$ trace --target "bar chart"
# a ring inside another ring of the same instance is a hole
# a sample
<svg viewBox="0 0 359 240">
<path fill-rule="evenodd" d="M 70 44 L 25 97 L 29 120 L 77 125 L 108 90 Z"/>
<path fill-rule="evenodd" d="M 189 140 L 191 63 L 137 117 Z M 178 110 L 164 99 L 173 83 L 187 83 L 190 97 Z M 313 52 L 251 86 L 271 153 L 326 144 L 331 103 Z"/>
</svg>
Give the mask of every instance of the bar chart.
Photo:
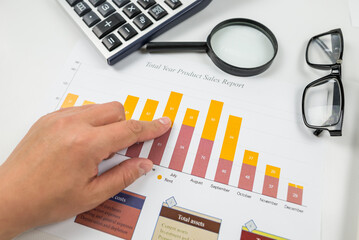
<svg viewBox="0 0 359 240">
<path fill-rule="evenodd" d="M 108 172 L 115 172 L 126 161 L 133 161 L 132 158 L 150 158 L 154 164 L 151 171 L 139 178 L 125 190 L 146 197 L 134 235 L 134 239 L 146 239 L 154 233 L 156 226 L 154 219 L 159 218 L 162 205 L 170 203 L 171 208 L 181 206 L 183 211 L 191 210 L 202 217 L 211 216 L 222 220 L 218 239 L 239 239 L 242 233 L 242 225 L 251 221 L 255 223 L 256 230 L 250 226 L 250 233 L 270 233 L 290 239 L 318 239 L 320 235 L 321 206 L 320 197 L 322 187 L 321 178 L 322 161 L 326 155 L 325 151 L 317 150 L 326 145 L 322 142 L 308 136 L 306 127 L 302 125 L 301 112 L 294 108 L 295 101 L 281 101 L 283 94 L 294 97 L 297 87 L 302 90 L 302 83 L 296 87 L 294 82 L 285 81 L 286 91 L 282 94 L 283 84 L 267 75 L 267 81 L 254 81 L 243 78 L 232 78 L 219 72 L 215 72 L 205 64 L 170 63 L 173 57 L 154 59 L 152 55 L 148 59 L 141 55 L 141 58 L 135 58 L 119 67 L 99 68 L 81 59 L 69 62 L 55 87 L 48 104 L 48 112 L 74 106 L 80 109 L 82 105 L 101 104 L 116 101 L 123 104 L 123 119 L 149 121 L 163 117 L 171 118 L 172 124 L 169 131 L 163 136 L 120 149 L 98 165 L 98 178 Z M 70 220 L 66 225 L 76 230 L 82 236 L 104 239 L 104 233 L 86 228 Z M 179 230 L 183 230 L 178 221 L 171 221 L 171 225 L 161 226 L 160 230 L 177 234 Z M 185 76 L 180 72 L 167 72 L 167 66 L 198 75 Z M 62 225 L 54 229 L 50 225 L 49 233 L 66 232 Z M 221 83 L 229 81 L 238 85 L 232 86 Z M 180 213 L 183 217 L 181 221 L 193 220 Z M 141 60 L 141 64 L 132 64 L 136 60 Z M 196 227 L 200 227 L 201 221 L 196 221 Z M 168 226 L 177 228 L 169 231 Z M 235 86 L 243 84 L 240 88 Z"/>
<path fill-rule="evenodd" d="M 225 103 L 217 100 L 210 100 L 208 109 L 197 110 L 180 106 L 184 95 L 177 92 L 171 92 L 166 103 L 162 116 L 171 118 L 172 126 L 168 132 L 160 137 L 154 140 L 149 148 L 147 158 L 151 159 L 155 165 L 185 173 L 183 169 L 186 162 L 193 156 L 193 165 L 191 171 L 186 173 L 194 176 L 210 180 L 223 184 L 229 185 L 229 180 L 233 171 L 233 161 L 241 159 L 241 166 L 237 188 L 252 192 L 256 179 L 263 179 L 261 193 L 257 189 L 256 193 L 273 198 L 277 198 L 281 171 L 281 168 L 267 164 L 265 164 L 265 173 L 258 173 L 257 165 L 262 164 L 260 158 L 260 153 L 246 149 L 244 151 L 243 157 L 236 156 L 236 152 L 243 122 L 243 117 L 231 115 L 223 116 L 222 110 Z M 153 99 L 145 99 L 142 109 L 137 109 L 140 97 L 128 95 L 124 102 L 125 115 L 127 120 L 132 118 L 136 109 L 142 112 L 138 119 L 142 121 L 152 121 L 161 102 Z M 214 144 L 217 140 L 217 132 L 221 118 L 224 118 L 226 125 L 221 129 L 225 129 L 225 133 L 223 137 L 218 161 L 213 179 L 206 178 L 207 168 L 212 160 L 211 156 Z M 288 182 L 287 197 L 285 201 L 300 205 L 302 205 L 304 187 Z M 128 147 L 124 152 L 124 155 L 131 158 L 140 157 L 145 143 L 141 142 Z M 72 93 L 68 93 L 61 106 L 63 108 L 74 106 L 80 97 Z M 201 127 L 201 135 L 194 136 L 195 129 L 198 128 L 198 119 L 201 113 L 206 113 L 204 124 Z M 197 137 L 199 142 L 196 152 L 190 156 L 189 151 L 192 140 Z M 168 147 L 171 152 L 168 165 L 163 165 L 164 152 Z M 183 119 L 175 119 L 180 111 L 184 111 Z M 93 104 L 93 102 L 85 99 L 81 105 Z M 175 123 L 181 122 L 180 126 L 174 126 Z M 173 131 L 175 127 L 178 131 Z M 172 146 L 170 149 L 168 145 Z"/>
</svg>

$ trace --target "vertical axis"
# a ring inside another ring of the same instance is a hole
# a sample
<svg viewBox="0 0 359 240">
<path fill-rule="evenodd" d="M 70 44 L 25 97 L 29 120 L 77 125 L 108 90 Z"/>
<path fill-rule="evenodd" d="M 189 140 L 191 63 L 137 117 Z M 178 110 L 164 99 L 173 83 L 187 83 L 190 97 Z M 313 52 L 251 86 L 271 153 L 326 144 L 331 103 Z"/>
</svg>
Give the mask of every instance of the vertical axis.
<svg viewBox="0 0 359 240">
<path fill-rule="evenodd" d="M 71 82 L 67 82 L 67 86 L 65 90 L 60 99 L 60 100 L 62 99 L 63 99 L 65 95 L 68 90 L 68 89 L 78 72 L 81 66 L 82 66 L 81 62 L 77 61 L 75 61 L 75 64 L 79 65 L 76 67 L 72 67 L 71 70 L 75 71 L 70 81 Z M 57 105 L 56 106 L 55 110 L 57 110 L 59 108 L 60 102 L 61 101 L 59 101 Z"/>
</svg>

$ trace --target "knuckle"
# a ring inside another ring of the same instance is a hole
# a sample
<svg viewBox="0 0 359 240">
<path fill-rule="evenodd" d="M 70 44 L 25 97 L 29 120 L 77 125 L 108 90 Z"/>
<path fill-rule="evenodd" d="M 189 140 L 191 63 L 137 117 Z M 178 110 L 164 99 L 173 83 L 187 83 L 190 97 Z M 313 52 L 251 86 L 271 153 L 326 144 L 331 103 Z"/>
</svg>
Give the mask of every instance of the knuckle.
<svg viewBox="0 0 359 240">
<path fill-rule="evenodd" d="M 37 120 L 33 126 L 33 127 L 40 126 L 44 126 L 48 125 L 49 121 L 50 123 L 51 121 L 52 116 L 50 114 L 46 114 L 48 115 L 45 115 L 41 117 Z"/>
<path fill-rule="evenodd" d="M 45 115 L 41 116 L 37 122 L 43 124 L 47 125 L 50 124 L 54 123 L 59 119 L 59 115 L 58 112 L 51 112 L 53 113 L 49 113 Z"/>
<path fill-rule="evenodd" d="M 67 127 L 73 121 L 73 117 L 72 116 L 62 117 L 56 117 L 54 116 L 49 118 L 50 123 L 54 131 L 61 131 Z"/>
<path fill-rule="evenodd" d="M 78 132 L 69 137 L 68 143 L 72 146 L 80 147 L 87 146 L 89 141 L 89 137 L 88 137 L 87 133 L 84 133 Z"/>
<path fill-rule="evenodd" d="M 121 103 L 117 101 L 114 101 L 110 103 L 114 110 L 119 112 L 122 113 L 125 111 L 124 108 L 124 107 Z"/>
<path fill-rule="evenodd" d="M 82 150 L 89 146 L 91 143 L 91 131 L 88 129 L 81 127 L 73 125 L 73 121 L 71 117 L 70 118 L 66 117 L 67 118 L 63 118 L 56 120 L 56 121 L 53 125 L 52 131 L 55 135 L 59 136 L 62 140 L 63 144 L 74 151 Z"/>
<path fill-rule="evenodd" d="M 142 132 L 143 128 L 142 124 L 138 121 L 134 120 L 129 120 L 125 122 L 127 127 L 133 135 L 138 136 L 138 134 Z"/>
</svg>

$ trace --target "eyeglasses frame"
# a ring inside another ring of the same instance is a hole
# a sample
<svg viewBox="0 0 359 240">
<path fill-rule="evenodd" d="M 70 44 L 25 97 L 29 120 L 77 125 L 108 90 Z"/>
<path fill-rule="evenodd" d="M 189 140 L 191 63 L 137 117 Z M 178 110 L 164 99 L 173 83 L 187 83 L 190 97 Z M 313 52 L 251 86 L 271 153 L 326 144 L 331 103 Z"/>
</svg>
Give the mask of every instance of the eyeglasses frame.
<svg viewBox="0 0 359 240">
<path fill-rule="evenodd" d="M 313 68 L 321 70 L 331 70 L 330 74 L 324 77 L 318 79 L 312 82 L 305 87 L 302 98 L 302 114 L 303 120 L 305 124 L 308 128 L 315 129 L 313 133 L 315 136 L 319 136 L 323 130 L 327 130 L 330 134 L 330 136 L 342 136 L 342 129 L 344 114 L 344 90 L 341 78 L 341 66 L 343 57 L 344 45 L 344 41 L 342 32 L 340 28 L 338 28 L 315 36 L 310 39 L 306 49 L 306 60 L 307 64 Z M 334 79 L 338 82 L 340 94 L 340 100 L 341 104 L 340 115 L 338 120 L 336 124 L 327 125 L 319 127 L 320 126 L 314 126 L 308 123 L 306 119 L 304 108 L 305 102 L 304 104 L 306 94 L 309 88 L 322 82 L 326 82 L 329 79 Z M 331 34 L 339 34 L 340 39 L 341 43 L 341 47 L 338 60 L 333 64 L 315 64 L 310 62 L 308 55 L 310 44 L 316 39 L 326 35 L 330 35 Z"/>
</svg>

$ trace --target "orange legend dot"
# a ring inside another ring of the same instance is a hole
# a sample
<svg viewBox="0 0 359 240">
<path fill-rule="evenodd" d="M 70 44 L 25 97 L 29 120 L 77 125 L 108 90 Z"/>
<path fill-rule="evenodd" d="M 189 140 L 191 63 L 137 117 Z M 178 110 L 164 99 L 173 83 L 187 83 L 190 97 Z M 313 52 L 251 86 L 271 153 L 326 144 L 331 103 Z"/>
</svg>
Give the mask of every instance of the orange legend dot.
<svg viewBox="0 0 359 240">
<path fill-rule="evenodd" d="M 162 178 L 162 175 L 158 175 L 157 178 L 159 180 L 163 179 Z"/>
</svg>

